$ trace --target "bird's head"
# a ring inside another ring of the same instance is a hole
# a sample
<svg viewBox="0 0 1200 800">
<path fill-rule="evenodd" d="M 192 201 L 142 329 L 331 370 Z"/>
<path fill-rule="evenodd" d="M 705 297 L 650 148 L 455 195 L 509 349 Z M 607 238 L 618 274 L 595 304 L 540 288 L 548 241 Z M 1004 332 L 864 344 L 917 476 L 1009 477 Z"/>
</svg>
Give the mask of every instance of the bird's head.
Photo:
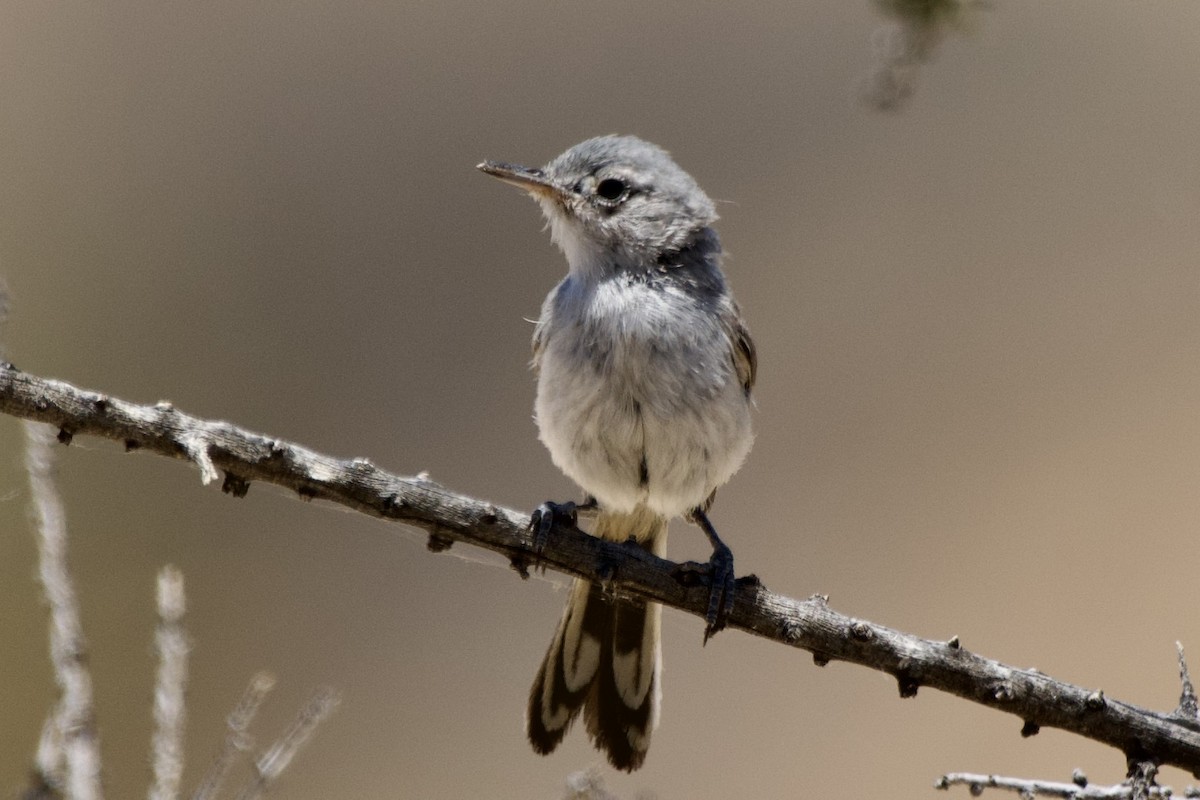
<svg viewBox="0 0 1200 800">
<path fill-rule="evenodd" d="M 478 166 L 480 170 L 526 191 L 538 201 L 550 225 L 552 239 L 565 253 L 572 271 L 596 274 L 618 269 L 650 269 L 665 255 L 680 250 L 718 218 L 712 202 L 687 173 L 677 166 L 664 149 L 632 136 L 604 136 L 581 142 L 539 169 L 486 160 Z"/>
</svg>

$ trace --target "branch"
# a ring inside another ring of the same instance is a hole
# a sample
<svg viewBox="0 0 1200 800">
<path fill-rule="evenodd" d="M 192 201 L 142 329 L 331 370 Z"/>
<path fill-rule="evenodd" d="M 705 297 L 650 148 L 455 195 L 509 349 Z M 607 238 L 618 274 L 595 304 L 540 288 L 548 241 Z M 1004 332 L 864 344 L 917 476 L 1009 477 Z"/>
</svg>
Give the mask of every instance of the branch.
<svg viewBox="0 0 1200 800">
<path fill-rule="evenodd" d="M 203 420 L 178 411 L 169 404 L 138 405 L 24 373 L 7 364 L 0 364 L 0 412 L 58 425 L 63 443 L 81 433 L 123 442 L 128 450 L 145 450 L 198 463 L 207 482 L 223 469 L 224 491 L 243 497 L 252 481 L 263 481 L 297 492 L 302 498 L 327 500 L 370 515 L 419 527 L 429 532 L 429 548 L 438 552 L 459 540 L 500 553 L 524 576 L 533 557 L 527 515 L 449 491 L 425 478 L 393 476 L 362 459 L 341 460 L 284 441 L 249 432 L 225 422 Z M 1042 726 L 1060 728 L 1120 749 L 1129 761 L 1174 765 L 1200 775 L 1200 724 L 1193 715 L 1156 712 L 1107 698 L 1104 693 L 1055 680 L 1035 670 L 1014 668 L 965 650 L 957 639 L 933 641 L 837 613 L 818 595 L 802 601 L 770 592 L 752 575 L 739 580 L 729 625 L 812 653 L 818 666 L 837 660 L 861 665 L 895 676 L 902 697 L 914 697 L 919 687 L 928 686 L 1014 715 L 1023 721 L 1022 736 L 1035 735 Z M 607 585 L 618 595 L 656 601 L 704 619 L 709 591 L 669 561 L 653 556 L 634 544 L 602 541 L 574 528 L 559 528 L 540 556 L 539 565 Z"/>
<path fill-rule="evenodd" d="M 973 798 L 980 796 L 986 788 L 1000 789 L 1018 793 L 1023 798 L 1033 798 L 1037 796 L 1059 798 L 1066 800 L 1130 800 L 1137 790 L 1133 780 L 1110 786 L 1091 785 L 1077 769 L 1072 783 L 1067 783 L 969 773 L 949 773 L 943 776 L 934 784 L 935 788 L 945 790 L 956 785 L 967 785 Z M 1172 789 L 1155 785 L 1143 786 L 1148 798 L 1169 798 L 1173 796 Z"/>
</svg>

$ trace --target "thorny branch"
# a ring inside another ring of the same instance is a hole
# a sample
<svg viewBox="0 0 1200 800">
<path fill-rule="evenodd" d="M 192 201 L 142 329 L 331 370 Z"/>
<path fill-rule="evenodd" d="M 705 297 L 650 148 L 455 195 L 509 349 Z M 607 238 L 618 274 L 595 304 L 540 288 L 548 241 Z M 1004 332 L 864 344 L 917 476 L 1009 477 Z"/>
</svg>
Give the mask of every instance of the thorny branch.
<svg viewBox="0 0 1200 800">
<path fill-rule="evenodd" d="M 205 420 L 180 412 L 169 404 L 139 405 L 22 372 L 8 364 L 0 364 L 0 412 L 58 425 L 63 443 L 83 433 L 123 442 L 127 450 L 145 450 L 197 463 L 207 484 L 223 469 L 225 492 L 245 496 L 251 481 L 271 483 L 296 492 L 303 498 L 327 500 L 370 515 L 427 530 L 431 549 L 442 550 L 459 540 L 503 554 L 524 575 L 532 557 L 526 515 L 450 491 L 422 477 L 400 477 L 381 470 L 368 461 L 336 459 L 291 443 L 247 431 L 229 423 Z M 1102 691 L 1066 684 L 1032 669 L 1015 668 L 970 652 L 954 637 L 947 641 L 933 641 L 835 612 L 820 595 L 801 601 L 770 592 L 753 575 L 739 579 L 729 626 L 811 652 L 818 666 L 842 660 L 893 675 L 902 697 L 912 697 L 924 685 L 1015 715 L 1022 720 L 1021 735 L 1035 735 L 1042 726 L 1060 728 L 1120 749 L 1129 762 L 1176 766 L 1200 775 L 1200 722 L 1191 714 L 1153 711 L 1108 698 Z M 704 619 L 707 608 L 708 587 L 680 579 L 677 564 L 651 555 L 635 545 L 602 541 L 574 528 L 556 530 L 539 559 L 546 567 L 610 585 L 617 594 L 656 601 Z"/>
<path fill-rule="evenodd" d="M 1061 798 L 1065 800 L 1131 800 L 1141 793 L 1142 797 L 1162 800 L 1173 796 L 1172 789 L 1153 784 L 1153 765 L 1142 765 L 1136 770 L 1137 774 L 1124 782 L 1114 785 L 1091 785 L 1081 771 L 1076 770 L 1071 783 L 1067 783 L 972 773 L 949 773 L 943 776 L 934 784 L 935 788 L 945 790 L 958 785 L 967 785 L 972 796 L 978 797 L 988 788 L 1014 792 L 1025 798 L 1044 797 Z M 1190 789 L 1186 797 L 1195 797 Z"/>
</svg>

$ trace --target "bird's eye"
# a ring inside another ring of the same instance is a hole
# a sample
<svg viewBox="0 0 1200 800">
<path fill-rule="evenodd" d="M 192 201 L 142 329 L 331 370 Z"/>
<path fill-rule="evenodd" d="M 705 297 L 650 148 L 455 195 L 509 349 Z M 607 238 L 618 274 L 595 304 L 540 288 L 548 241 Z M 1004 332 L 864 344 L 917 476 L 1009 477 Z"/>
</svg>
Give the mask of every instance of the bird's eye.
<svg viewBox="0 0 1200 800">
<path fill-rule="evenodd" d="M 624 181 L 614 178 L 607 178 L 599 182 L 596 187 L 596 194 L 602 199 L 611 203 L 615 203 L 622 199 L 628 192 L 628 186 Z"/>
</svg>

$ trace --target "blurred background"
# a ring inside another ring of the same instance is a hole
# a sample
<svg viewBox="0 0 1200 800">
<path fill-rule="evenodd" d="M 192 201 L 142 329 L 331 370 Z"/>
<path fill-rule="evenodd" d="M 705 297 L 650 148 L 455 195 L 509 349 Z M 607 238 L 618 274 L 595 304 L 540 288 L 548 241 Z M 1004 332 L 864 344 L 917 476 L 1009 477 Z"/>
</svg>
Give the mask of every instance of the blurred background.
<svg viewBox="0 0 1200 800">
<path fill-rule="evenodd" d="M 756 449 L 716 502 L 714 519 L 744 572 L 793 597 L 828 592 L 834 609 L 935 639 L 959 635 L 966 648 L 1160 710 L 1177 704 L 1176 639 L 1200 658 L 1200 620 L 1187 589 L 1200 561 L 1200 147 L 1198 3 L 999 0 L 909 36 L 872 2 L 589 3 L 518 0 L 53 3 L 4 0 L 0 42 L 0 273 L 12 297 L 2 348 L 20 368 L 134 401 L 159 401 L 409 475 L 425 469 L 446 486 L 520 510 L 575 495 L 535 437 L 528 322 L 565 268 L 531 202 L 473 169 L 485 157 L 539 165 L 589 135 L 632 132 L 666 147 L 718 202 L 729 275 L 760 349 Z M 424 535 L 255 485 L 243 501 L 201 484 L 195 468 L 84 437 L 59 453 L 110 797 L 140 795 L 148 781 L 155 571 L 171 562 L 186 574 L 192 642 L 187 784 L 197 780 L 221 741 L 225 716 L 256 669 L 272 670 L 279 683 L 253 729 L 266 745 L 319 685 L 338 686 L 344 701 L 278 786 L 278 797 L 560 798 L 567 775 L 596 764 L 607 787 L 622 797 L 930 796 L 941 772 L 971 770 L 1064 780 L 1078 766 L 1097 782 L 1123 778 L 1120 753 L 1053 730 L 1022 740 L 1020 720 L 927 690 L 902 702 L 891 678 L 727 631 L 702 649 L 700 620 L 666 611 L 663 718 L 643 771 L 613 774 L 577 729 L 552 757 L 535 756 L 522 736 L 526 692 L 566 598 L 561 575 L 523 582 L 502 563 L 460 544 L 445 556 L 427 553 Z M 49 666 L 17 421 L 0 417 L 0 796 L 21 788 L 55 690 Z M 706 557 L 704 537 L 676 522 L 671 556 Z M 1167 769 L 1161 779 L 1181 790 L 1189 776 Z"/>
</svg>

